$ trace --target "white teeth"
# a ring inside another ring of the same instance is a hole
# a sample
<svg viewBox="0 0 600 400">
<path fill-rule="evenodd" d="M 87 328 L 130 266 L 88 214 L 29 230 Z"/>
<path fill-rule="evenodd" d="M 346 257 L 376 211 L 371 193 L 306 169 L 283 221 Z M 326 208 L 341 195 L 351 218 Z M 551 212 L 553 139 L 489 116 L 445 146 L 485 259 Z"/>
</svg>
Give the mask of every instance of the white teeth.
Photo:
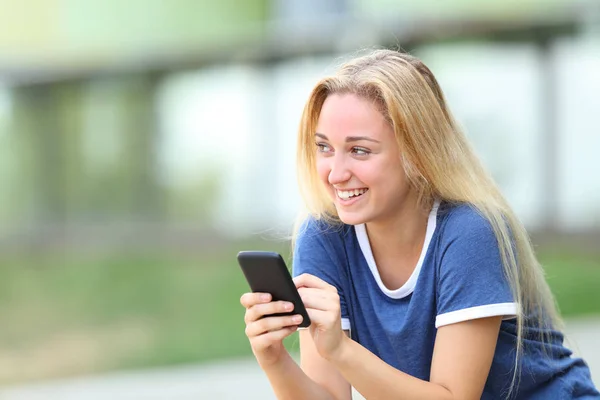
<svg viewBox="0 0 600 400">
<path fill-rule="evenodd" d="M 355 189 L 349 191 L 337 190 L 338 196 L 343 199 L 345 200 L 355 196 L 361 195 L 367 191 L 367 189 Z"/>
</svg>

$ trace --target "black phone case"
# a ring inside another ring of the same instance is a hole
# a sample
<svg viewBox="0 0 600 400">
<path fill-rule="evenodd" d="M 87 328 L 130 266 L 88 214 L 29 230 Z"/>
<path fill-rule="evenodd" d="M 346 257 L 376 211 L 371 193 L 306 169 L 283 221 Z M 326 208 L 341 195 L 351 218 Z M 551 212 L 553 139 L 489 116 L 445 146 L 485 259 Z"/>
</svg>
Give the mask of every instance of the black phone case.
<svg viewBox="0 0 600 400">
<path fill-rule="evenodd" d="M 258 292 L 271 293 L 273 301 L 287 301 L 294 304 L 294 309 L 290 312 L 273 314 L 269 316 L 282 316 L 300 314 L 304 318 L 299 327 L 304 328 L 310 326 L 310 319 L 290 274 L 284 261 L 280 254 L 274 252 L 258 251 L 243 251 L 238 253 L 237 259 L 240 266 L 250 287 L 253 292 Z"/>
</svg>

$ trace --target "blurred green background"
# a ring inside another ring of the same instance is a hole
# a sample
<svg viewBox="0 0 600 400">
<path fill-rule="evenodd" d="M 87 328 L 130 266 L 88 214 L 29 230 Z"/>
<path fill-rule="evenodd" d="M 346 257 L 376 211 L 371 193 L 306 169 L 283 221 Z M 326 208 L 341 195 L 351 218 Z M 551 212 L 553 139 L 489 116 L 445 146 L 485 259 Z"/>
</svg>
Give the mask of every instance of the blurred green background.
<svg viewBox="0 0 600 400">
<path fill-rule="evenodd" d="M 437 76 L 458 119 L 529 230 L 564 317 L 600 314 L 600 230 L 599 129 L 595 118 L 600 108 L 600 13 L 595 3 L 560 1 L 321 1 L 88 1 L 58 0 L 17 2 L 0 0 L 0 278 L 0 385 L 112 371 L 205 362 L 229 357 L 250 356 L 239 298 L 248 288 L 234 258 L 239 250 L 256 249 L 278 251 L 289 261 L 289 232 L 300 202 L 296 187 L 294 164 L 295 136 L 301 109 L 312 84 L 346 57 L 365 47 L 400 47 L 422 57 Z M 293 349 L 298 348 L 295 335 L 286 342 Z"/>
</svg>

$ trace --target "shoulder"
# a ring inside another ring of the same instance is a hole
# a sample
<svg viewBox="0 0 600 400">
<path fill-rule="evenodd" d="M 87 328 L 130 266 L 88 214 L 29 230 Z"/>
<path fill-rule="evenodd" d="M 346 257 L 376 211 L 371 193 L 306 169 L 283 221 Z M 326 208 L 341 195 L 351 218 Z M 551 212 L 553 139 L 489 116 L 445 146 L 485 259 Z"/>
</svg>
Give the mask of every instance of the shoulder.
<svg viewBox="0 0 600 400">
<path fill-rule="evenodd" d="M 440 243 L 437 254 L 438 290 L 438 315 L 453 311 L 494 304 L 512 303 L 513 299 L 510 283 L 505 275 L 499 243 L 491 223 L 472 205 L 463 204 L 451 206 L 445 210 L 446 214 L 440 216 L 443 229 L 440 233 Z M 506 315 L 513 314 L 507 311 Z M 488 316 L 498 315 L 492 313 Z"/>
<path fill-rule="evenodd" d="M 325 218 L 318 218 L 312 215 L 307 215 L 300 224 L 298 232 L 298 235 L 302 235 L 311 234 L 316 235 L 328 235 L 343 229 L 344 224 L 326 220 Z"/>
<path fill-rule="evenodd" d="M 308 216 L 303 220 L 298 229 L 296 235 L 296 242 L 297 246 L 304 247 L 331 245 L 339 245 L 350 236 L 349 234 L 352 227 L 343 223 L 331 222 L 324 219 L 318 219 L 313 216 Z"/>
<path fill-rule="evenodd" d="M 441 219 L 441 235 L 442 241 L 450 241 L 463 238 L 472 239 L 488 239 L 495 238 L 494 232 L 491 224 L 487 218 L 483 216 L 475 206 L 467 203 L 455 204 L 444 203 L 440 207 L 438 213 Z"/>
<path fill-rule="evenodd" d="M 310 216 L 305 219 L 299 227 L 296 234 L 293 253 L 293 269 L 294 275 L 299 275 L 303 273 L 308 273 L 316 276 L 332 284 L 339 281 L 339 274 L 338 270 L 343 264 L 346 243 L 344 242 L 345 238 L 350 236 L 347 233 L 350 226 L 339 223 L 334 223 L 321 219 Z"/>
</svg>

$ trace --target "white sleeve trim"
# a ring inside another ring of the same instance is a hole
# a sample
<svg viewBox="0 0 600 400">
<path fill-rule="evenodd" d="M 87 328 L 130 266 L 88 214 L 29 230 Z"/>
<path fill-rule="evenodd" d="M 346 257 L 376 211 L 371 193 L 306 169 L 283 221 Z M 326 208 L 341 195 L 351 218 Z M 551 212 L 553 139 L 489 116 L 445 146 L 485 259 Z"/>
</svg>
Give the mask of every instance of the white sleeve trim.
<svg viewBox="0 0 600 400">
<path fill-rule="evenodd" d="M 350 320 L 347 318 L 342 318 L 341 320 L 341 324 L 342 330 L 350 330 Z"/>
<path fill-rule="evenodd" d="M 437 315 L 435 323 L 436 328 L 447 325 L 469 320 L 502 315 L 504 320 L 508 319 L 512 319 L 516 317 L 518 312 L 518 305 L 514 302 L 509 303 L 501 303 L 485 305 L 467 308 Z"/>
</svg>

